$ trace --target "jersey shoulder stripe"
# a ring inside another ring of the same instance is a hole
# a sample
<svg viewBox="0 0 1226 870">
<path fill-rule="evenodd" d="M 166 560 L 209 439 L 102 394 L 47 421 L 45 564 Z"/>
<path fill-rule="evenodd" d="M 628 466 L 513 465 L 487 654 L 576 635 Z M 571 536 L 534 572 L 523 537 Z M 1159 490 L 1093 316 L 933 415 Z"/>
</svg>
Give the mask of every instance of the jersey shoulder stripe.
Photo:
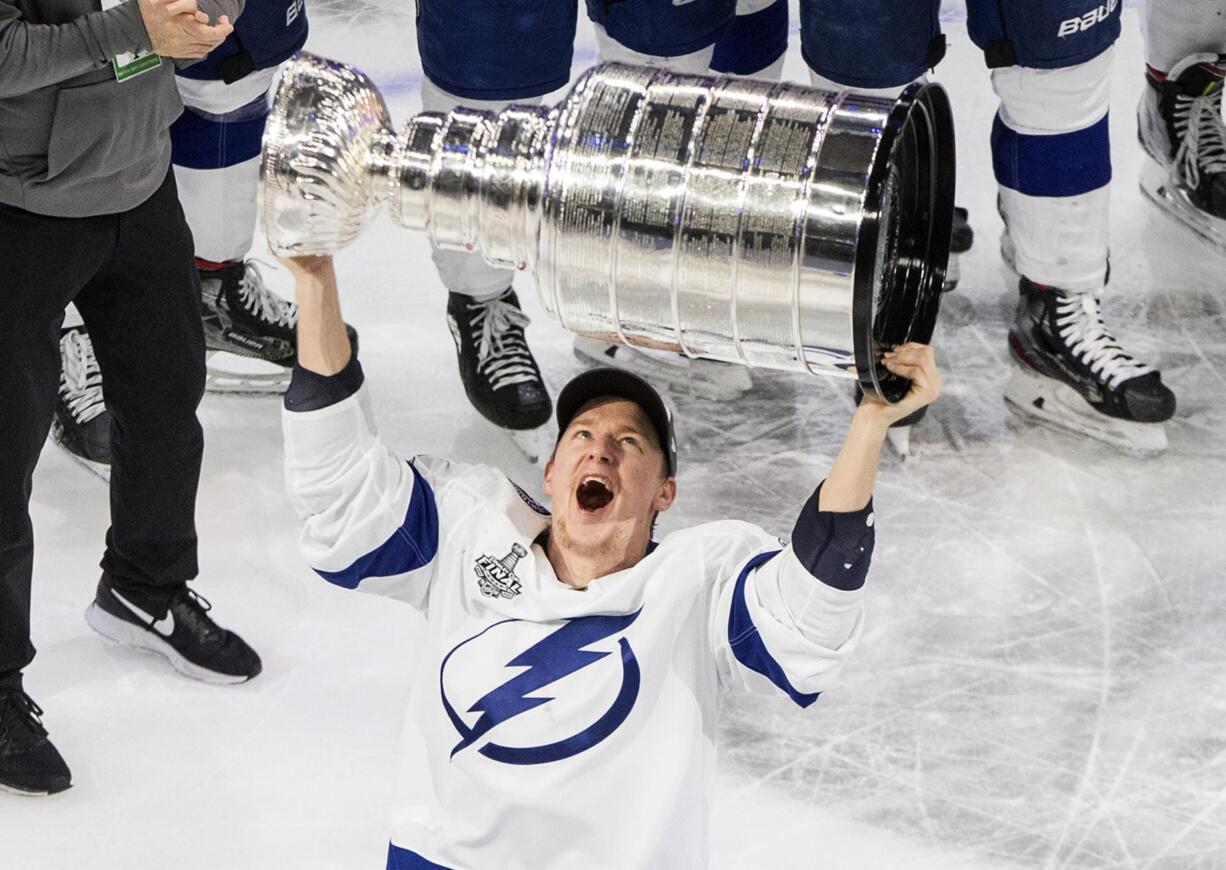
<svg viewBox="0 0 1226 870">
<path fill-rule="evenodd" d="M 354 590 L 364 578 L 391 576 L 416 570 L 430 563 L 437 552 L 439 536 L 438 512 L 432 487 L 410 461 L 409 466 L 413 475 L 413 488 L 403 522 L 385 541 L 373 550 L 360 557 L 347 567 L 338 571 L 315 570 L 325 581 Z"/>
<path fill-rule="evenodd" d="M 776 550 L 759 554 L 748 561 L 738 576 L 733 590 L 728 625 L 729 644 L 737 660 L 746 667 L 766 677 L 801 707 L 807 707 L 816 701 L 820 693 L 802 693 L 793 686 L 782 667 L 766 647 L 752 618 L 745 600 L 747 578 L 752 571 L 778 555 L 782 551 Z"/>
</svg>

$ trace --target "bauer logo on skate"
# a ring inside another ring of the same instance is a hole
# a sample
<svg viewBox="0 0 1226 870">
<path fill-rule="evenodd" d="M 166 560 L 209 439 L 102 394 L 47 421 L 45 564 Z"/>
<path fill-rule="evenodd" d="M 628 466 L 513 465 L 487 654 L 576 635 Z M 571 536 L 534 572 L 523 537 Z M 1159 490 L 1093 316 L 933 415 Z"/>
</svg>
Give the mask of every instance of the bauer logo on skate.
<svg viewBox="0 0 1226 870">
<path fill-rule="evenodd" d="M 508 764 L 541 764 L 568 758 L 592 748 L 610 736 L 625 721 L 637 700 L 640 683 L 640 667 L 627 638 L 621 635 L 637 618 L 641 610 L 623 616 L 588 616 L 565 620 L 559 628 L 515 619 L 500 621 L 456 645 L 444 658 L 440 670 L 440 691 L 443 707 L 461 739 L 451 751 L 452 758 L 473 746 L 485 758 Z"/>
</svg>

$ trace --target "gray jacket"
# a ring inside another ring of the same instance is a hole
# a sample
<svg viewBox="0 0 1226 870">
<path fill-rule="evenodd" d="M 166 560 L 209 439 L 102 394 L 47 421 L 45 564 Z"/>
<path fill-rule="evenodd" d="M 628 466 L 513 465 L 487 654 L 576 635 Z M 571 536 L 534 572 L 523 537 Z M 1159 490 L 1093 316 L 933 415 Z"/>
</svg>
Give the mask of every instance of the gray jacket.
<svg viewBox="0 0 1226 870">
<path fill-rule="evenodd" d="M 157 69 L 118 82 L 111 61 L 118 54 L 151 48 L 136 0 L 132 0 L 99 12 L 100 0 L 0 0 L 0 202 L 43 215 L 78 217 L 126 211 L 147 199 L 164 180 L 170 161 L 169 127 L 182 111 L 170 61 L 164 59 Z M 243 9 L 243 0 L 197 0 L 214 21 L 222 13 L 234 20 Z"/>
</svg>

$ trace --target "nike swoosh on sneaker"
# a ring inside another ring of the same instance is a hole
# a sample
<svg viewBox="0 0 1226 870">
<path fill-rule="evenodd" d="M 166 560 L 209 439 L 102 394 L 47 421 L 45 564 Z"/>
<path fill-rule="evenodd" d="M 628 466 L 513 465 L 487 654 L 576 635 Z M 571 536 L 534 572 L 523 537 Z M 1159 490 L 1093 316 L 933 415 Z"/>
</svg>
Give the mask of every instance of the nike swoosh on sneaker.
<svg viewBox="0 0 1226 870">
<path fill-rule="evenodd" d="M 111 593 L 117 600 L 145 622 L 149 628 L 164 638 L 169 638 L 174 631 L 174 617 L 172 612 L 168 610 L 166 616 L 159 620 L 154 621 L 153 617 L 127 600 L 122 595 L 112 588 Z"/>
</svg>

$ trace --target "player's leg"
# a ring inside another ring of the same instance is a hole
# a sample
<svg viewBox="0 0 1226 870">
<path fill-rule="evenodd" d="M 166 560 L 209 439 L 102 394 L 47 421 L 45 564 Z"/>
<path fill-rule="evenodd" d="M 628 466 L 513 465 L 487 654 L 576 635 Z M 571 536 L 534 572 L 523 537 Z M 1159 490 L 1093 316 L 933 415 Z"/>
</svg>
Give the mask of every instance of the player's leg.
<svg viewBox="0 0 1226 870">
<path fill-rule="evenodd" d="M 703 74 L 709 71 L 716 43 L 732 25 L 736 14 L 737 0 L 695 0 L 681 5 L 664 0 L 625 0 L 611 4 L 603 0 L 587 0 L 587 13 L 595 29 L 600 59 L 649 66 L 665 67 L 677 72 Z"/>
<path fill-rule="evenodd" d="M 535 104 L 544 94 L 564 86 L 569 78 L 577 13 L 575 4 L 554 0 L 500 4 L 494 11 L 480 0 L 424 0 L 419 4 L 418 39 L 423 69 L 422 102 L 424 111 L 445 113 L 458 106 L 496 112 L 510 103 Z M 432 255 L 441 280 L 448 291 L 447 320 L 456 345 L 460 376 L 469 400 L 484 417 L 499 426 L 514 431 L 533 430 L 548 423 L 552 405 L 537 364 L 527 344 L 524 329 L 528 322 L 512 286 L 514 270 L 488 265 L 479 253 L 433 248 Z"/>
<path fill-rule="evenodd" d="M 204 391 L 204 336 L 198 308 L 199 284 L 192 258 L 192 240 L 177 197 L 172 173 L 157 192 L 139 207 L 118 217 L 117 249 L 77 297 L 76 304 L 88 328 L 104 378 L 104 389 L 112 420 L 111 520 L 96 598 L 85 615 L 91 627 L 108 638 L 162 653 L 180 672 L 211 682 L 241 682 L 260 672 L 259 658 L 240 638 L 212 623 L 207 604 L 186 586 L 197 573 L 197 542 L 194 515 L 204 437 L 195 411 Z"/>
<path fill-rule="evenodd" d="M 257 265 L 248 258 L 255 232 L 260 145 L 267 115 L 269 91 L 279 64 L 305 43 L 307 22 L 302 0 L 274 0 L 250 6 L 236 23 L 236 32 L 203 61 L 178 71 L 175 79 L 186 109 L 171 128 L 172 156 L 183 209 L 195 239 L 195 254 L 200 275 L 206 340 L 209 350 L 265 361 L 269 366 L 237 364 L 233 357 L 210 357 L 208 385 L 213 391 L 280 392 L 288 381 L 288 369 L 295 359 L 294 336 L 296 310 L 292 303 L 269 290 Z"/>
<path fill-rule="evenodd" d="M 922 79 L 945 55 L 945 38 L 940 29 L 938 0 L 800 0 L 800 23 L 802 52 L 813 86 L 827 90 L 851 89 L 881 96 L 896 97 L 911 83 Z M 958 280 L 958 255 L 968 250 L 973 238 L 964 209 L 957 209 L 945 290 L 953 289 Z M 905 456 L 909 451 L 909 427 L 925 417 L 926 407 L 892 427 L 889 439 L 896 450 Z M 857 386 L 855 393 L 857 404 L 863 396 Z"/>
<path fill-rule="evenodd" d="M 22 691 L 22 671 L 36 654 L 30 635 L 30 609 L 33 562 L 33 532 L 28 510 L 33 473 L 54 414 L 60 357 L 60 330 L 64 307 L 102 263 L 114 239 L 112 218 L 64 219 L 36 215 L 0 204 L 0 274 L 4 274 L 4 292 L 0 293 L 0 322 L 8 326 L 0 348 L 0 407 L 4 407 L 4 422 L 0 426 L 0 691 L 0 787 L 30 793 L 51 793 L 69 787 L 70 773 L 40 723 L 40 710 Z"/>
<path fill-rule="evenodd" d="M 875 0 L 869 3 L 858 0 L 800 0 L 802 53 L 810 71 L 811 83 L 816 87 L 835 90 L 845 88 L 886 96 L 897 96 L 909 84 L 924 77 L 944 56 L 946 43 L 939 24 L 939 0 Z M 960 278 L 960 256 L 971 249 L 974 237 L 967 210 L 960 207 L 955 209 L 950 255 L 944 288 L 948 292 L 956 287 Z"/>
<path fill-rule="evenodd" d="M 1098 306 L 1108 275 L 1108 187 L 1111 175 L 1108 129 L 1109 78 L 1113 43 L 1119 31 L 1119 10 L 1079 0 L 1045 0 L 1039 3 L 974 1 L 969 8 L 970 32 L 993 67 L 993 87 L 1002 101 L 992 131 L 991 146 L 1005 231 L 1001 247 L 1019 275 L 1020 298 L 1009 341 L 1016 367 L 1005 391 L 1010 407 L 1024 416 L 1140 452 L 1161 451 L 1167 442 L 1160 423 L 1172 415 L 1176 401 L 1157 371 L 1127 353 L 1103 323 Z"/>
<path fill-rule="evenodd" d="M 1226 0 L 1164 0 L 1146 2 L 1143 19 L 1146 48 L 1146 85 L 1138 109 L 1138 134 L 1149 158 L 1141 174 L 1141 188 L 1152 200 L 1218 248 L 1226 251 L 1226 131 L 1222 118 L 1223 78 L 1226 74 Z"/>
<path fill-rule="evenodd" d="M 715 44 L 710 66 L 711 72 L 776 81 L 781 78 L 787 47 L 789 18 L 787 0 L 738 0 L 735 19 Z"/>
<path fill-rule="evenodd" d="M 719 39 L 773 39 L 768 56 L 778 44 L 778 17 L 755 18 L 756 28 L 733 34 L 736 3 L 723 0 L 701 0 L 682 6 L 644 0 L 613 5 L 606 11 L 597 3 L 588 3 L 588 14 L 593 19 L 601 61 L 665 68 L 681 73 L 709 74 Z M 574 348 L 577 355 L 591 361 L 628 370 L 655 383 L 716 401 L 733 399 L 753 387 L 749 372 L 744 366 L 690 358 L 681 354 L 647 350 L 593 338 L 575 337 Z M 752 54 L 746 62 L 755 66 L 765 55 L 727 42 L 724 56 L 735 63 L 737 54 Z M 786 6 L 780 5 L 775 11 L 784 11 L 782 42 L 786 48 Z"/>
</svg>

